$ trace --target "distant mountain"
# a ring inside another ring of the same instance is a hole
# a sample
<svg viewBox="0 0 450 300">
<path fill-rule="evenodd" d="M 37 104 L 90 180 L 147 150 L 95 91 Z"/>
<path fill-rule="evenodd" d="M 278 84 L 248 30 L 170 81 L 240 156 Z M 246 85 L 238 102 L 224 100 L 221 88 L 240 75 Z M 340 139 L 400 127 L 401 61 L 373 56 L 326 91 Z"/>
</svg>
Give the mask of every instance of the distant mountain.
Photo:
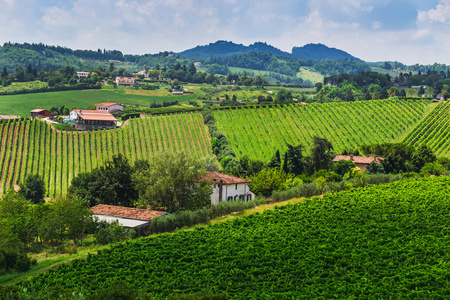
<svg viewBox="0 0 450 300">
<path fill-rule="evenodd" d="M 346 60 L 362 61 L 358 58 L 357 58 L 342 50 L 337 49 L 328 47 L 322 44 L 308 44 L 301 47 L 293 47 L 291 55 L 296 58 L 303 59 L 314 59 L 319 61 L 327 59 L 338 60 L 343 60 L 348 59 Z"/>
<path fill-rule="evenodd" d="M 269 53 L 276 56 L 281 56 L 298 58 L 303 59 L 309 59 L 311 58 L 320 61 L 325 59 L 340 60 L 350 60 L 359 61 L 361 60 L 343 51 L 335 48 L 331 48 L 321 44 L 308 44 L 302 47 L 295 47 L 292 49 L 292 53 L 285 52 L 277 48 L 262 42 L 257 42 L 248 46 L 227 41 L 219 40 L 217 42 L 202 46 L 200 46 L 180 52 L 180 56 L 188 58 L 194 58 L 205 59 L 209 57 L 226 57 L 235 54 L 240 54 L 252 51 Z"/>
</svg>

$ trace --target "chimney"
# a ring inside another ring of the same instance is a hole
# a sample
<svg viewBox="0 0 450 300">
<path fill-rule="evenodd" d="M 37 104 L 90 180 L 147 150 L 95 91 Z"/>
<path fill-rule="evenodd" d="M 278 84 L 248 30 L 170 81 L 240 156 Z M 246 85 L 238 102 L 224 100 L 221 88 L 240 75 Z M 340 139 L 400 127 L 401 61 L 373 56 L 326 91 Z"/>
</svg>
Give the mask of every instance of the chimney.
<svg viewBox="0 0 450 300">
<path fill-rule="evenodd" d="M 351 153 L 350 158 L 353 162 L 353 154 L 352 155 Z"/>
<path fill-rule="evenodd" d="M 244 169 L 243 174 L 243 179 L 246 179 L 246 171 Z"/>
<path fill-rule="evenodd" d="M 213 182 L 213 188 L 216 188 L 216 180 L 214 177 Z"/>
<path fill-rule="evenodd" d="M 80 108 L 80 114 L 82 114 L 82 110 Z"/>
</svg>

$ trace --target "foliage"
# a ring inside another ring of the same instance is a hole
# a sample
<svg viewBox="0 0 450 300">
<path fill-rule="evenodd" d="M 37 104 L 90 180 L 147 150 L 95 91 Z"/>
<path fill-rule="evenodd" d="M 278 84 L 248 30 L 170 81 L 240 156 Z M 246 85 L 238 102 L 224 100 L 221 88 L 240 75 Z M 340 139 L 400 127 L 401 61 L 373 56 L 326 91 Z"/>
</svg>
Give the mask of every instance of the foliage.
<svg viewBox="0 0 450 300">
<path fill-rule="evenodd" d="M 228 282 L 215 281 L 217 289 L 226 293 L 233 298 L 256 298 L 262 296 L 269 298 L 299 297 L 316 298 L 319 293 L 324 297 L 352 298 L 393 297 L 409 298 L 428 296 L 435 298 L 445 298 L 448 290 L 448 282 L 441 275 L 448 271 L 445 262 L 449 246 L 444 232 L 448 226 L 449 198 L 444 196 L 450 184 L 448 177 L 437 177 L 401 181 L 381 186 L 368 186 L 362 189 L 346 191 L 304 201 L 298 204 L 279 207 L 273 211 L 266 211 L 212 226 L 136 240 L 130 243 L 117 245 L 81 260 L 77 260 L 21 283 L 19 288 L 28 288 L 32 286 L 39 291 L 48 286 L 55 288 L 64 284 L 66 288 L 81 288 L 91 293 L 104 287 L 110 282 L 120 278 L 128 278 L 138 290 L 144 290 L 163 297 L 175 293 L 189 293 L 211 291 L 211 281 L 226 276 Z M 327 269 L 325 277 L 317 277 L 317 270 Z M 148 267 L 158 265 L 149 273 Z M 281 275 L 284 279 L 281 284 L 278 280 Z M 92 272 L 97 276 L 85 277 Z"/>
<path fill-rule="evenodd" d="M 199 179 L 206 174 L 201 161 L 197 159 L 188 158 L 184 152 L 175 153 L 163 152 L 154 156 L 150 162 L 149 168 L 133 174 L 133 181 L 139 193 L 139 206 L 154 209 L 158 209 L 170 212 L 175 212 L 181 210 L 191 210 L 207 206 L 210 202 L 210 196 L 212 192 L 212 186 L 210 182 Z"/>
<path fill-rule="evenodd" d="M 383 100 L 375 101 L 358 101 L 345 103 L 341 102 L 333 103 L 284 106 L 282 107 L 276 106 L 264 108 L 259 106 L 231 109 L 218 110 L 214 112 L 217 129 L 225 135 L 230 146 L 237 157 L 246 155 L 251 159 L 269 161 L 277 149 L 283 154 L 287 149 L 286 143 L 294 145 L 302 144 L 308 154 L 312 144 L 312 137 L 316 135 L 323 137 L 333 143 L 334 150 L 339 153 L 344 149 L 359 147 L 364 144 L 381 143 L 389 142 L 403 134 L 423 117 L 430 101 Z"/>
<path fill-rule="evenodd" d="M 331 167 L 332 161 L 335 155 L 333 151 L 333 147 L 330 141 L 325 138 L 321 138 L 317 136 L 313 136 L 312 146 L 310 150 L 311 166 L 316 171 L 323 169 L 327 170 Z"/>
<path fill-rule="evenodd" d="M 125 239 L 129 233 L 124 227 L 120 226 L 118 220 L 112 222 L 102 221 L 96 221 L 96 227 L 95 238 L 97 242 L 103 245 L 119 242 Z"/>
<path fill-rule="evenodd" d="M 292 174 L 296 176 L 301 174 L 305 172 L 306 168 L 306 161 L 304 160 L 303 153 L 302 153 L 304 149 L 302 145 L 300 144 L 296 146 L 293 146 L 289 144 L 287 144 L 287 150 L 285 153 L 283 165 L 283 171 L 286 173 Z"/>
<path fill-rule="evenodd" d="M 90 207 L 100 204 L 104 204 L 124 206 L 131 206 L 133 200 L 137 199 L 138 195 L 131 178 L 133 173 L 133 169 L 128 159 L 121 154 L 113 156 L 111 160 L 106 161 L 104 165 L 97 169 L 93 169 L 91 173 L 81 173 L 73 179 L 68 193 L 73 193 L 80 199 L 84 201 Z"/>
<path fill-rule="evenodd" d="M 274 168 L 266 168 L 261 171 L 255 175 L 248 178 L 252 181 L 249 185 L 251 191 L 258 195 L 270 196 L 273 191 L 281 189 L 289 178 L 287 174 L 282 170 Z"/>
<path fill-rule="evenodd" d="M 45 187 L 45 183 L 42 177 L 37 174 L 29 174 L 24 180 L 19 186 L 20 186 L 19 194 L 29 200 L 33 203 L 37 204 L 43 201 L 44 196 L 46 192 Z"/>
<path fill-rule="evenodd" d="M 382 165 L 383 164 L 377 163 L 374 159 L 372 162 L 367 165 L 366 170 L 369 174 L 385 173 L 385 171 Z"/>
<path fill-rule="evenodd" d="M 432 175 L 439 176 L 443 174 L 445 170 L 444 166 L 443 166 L 437 162 L 428 162 L 430 163 L 426 163 L 420 170 L 420 175 L 423 176 L 428 176 Z"/>
<path fill-rule="evenodd" d="M 344 174 L 345 174 L 353 168 L 357 166 L 356 165 L 352 160 L 339 160 L 341 161 L 334 162 L 332 167 L 333 171 L 340 175 L 340 176 L 344 176 Z"/>
</svg>

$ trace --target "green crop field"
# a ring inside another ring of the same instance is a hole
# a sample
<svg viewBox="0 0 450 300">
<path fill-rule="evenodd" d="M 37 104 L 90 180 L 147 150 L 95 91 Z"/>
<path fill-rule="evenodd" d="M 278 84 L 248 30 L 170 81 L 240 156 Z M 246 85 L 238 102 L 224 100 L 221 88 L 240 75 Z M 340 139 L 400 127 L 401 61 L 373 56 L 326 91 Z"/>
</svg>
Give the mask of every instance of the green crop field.
<svg viewBox="0 0 450 300">
<path fill-rule="evenodd" d="M 366 187 L 306 200 L 302 203 L 280 207 L 230 221 L 184 231 L 137 239 L 66 264 L 18 284 L 21 291 L 24 287 L 32 294 L 41 292 L 45 295 L 51 289 L 67 289 L 90 294 L 119 280 L 128 282 L 134 290 L 146 292 L 160 298 L 170 294 L 209 293 L 225 294 L 233 299 L 448 299 L 450 287 L 450 218 L 450 177 L 436 177 L 400 181 L 384 185 Z"/>
<path fill-rule="evenodd" d="M 30 111 L 36 108 L 42 108 L 49 109 L 54 106 L 58 108 L 65 105 L 69 107 L 69 109 L 76 108 L 86 109 L 88 106 L 103 102 L 117 102 L 132 105 L 138 105 L 149 106 L 154 102 L 172 101 L 177 100 L 180 102 L 187 102 L 197 98 L 196 93 L 182 96 L 173 96 L 168 92 L 163 89 L 152 91 L 148 91 L 119 88 L 115 89 L 111 88 L 103 88 L 100 90 L 81 90 L 41 93 L 14 95 L 4 95 L 0 96 L 0 115 L 11 115 L 30 116 Z"/>
<path fill-rule="evenodd" d="M 73 177 L 81 172 L 88 171 L 101 165 L 114 154 L 122 153 L 132 161 L 139 159 L 148 159 L 154 154 L 163 150 L 178 151 L 184 150 L 189 155 L 200 157 L 211 155 L 210 138 L 200 113 L 190 113 L 148 117 L 130 120 L 129 124 L 116 129 L 80 132 L 76 131 L 57 131 L 50 125 L 40 120 L 26 121 L 11 120 L 0 124 L 0 193 L 4 193 L 6 189 L 17 188 L 17 183 L 22 181 L 27 174 L 36 173 L 42 176 L 46 183 L 47 195 L 51 197 L 61 194 L 65 194 Z"/>
<path fill-rule="evenodd" d="M 354 148 L 364 144 L 381 143 L 393 141 L 405 134 L 409 129 L 417 124 L 432 107 L 431 102 L 424 100 L 413 101 L 395 100 L 375 100 L 377 101 L 348 102 L 302 105 L 294 105 L 286 107 L 268 108 L 241 108 L 217 111 L 214 113 L 218 129 L 225 134 L 232 148 L 238 157 L 245 155 L 253 159 L 267 160 L 274 155 L 276 150 L 287 150 L 286 143 L 296 145 L 300 143 L 308 149 L 314 136 L 324 137 L 331 141 L 337 153 L 346 148 Z"/>
<path fill-rule="evenodd" d="M 450 156 L 450 105 L 449 101 L 444 103 L 441 103 L 408 134 L 402 141 L 405 143 L 417 146 L 424 144 L 428 145 L 437 155 L 444 156 Z"/>
</svg>

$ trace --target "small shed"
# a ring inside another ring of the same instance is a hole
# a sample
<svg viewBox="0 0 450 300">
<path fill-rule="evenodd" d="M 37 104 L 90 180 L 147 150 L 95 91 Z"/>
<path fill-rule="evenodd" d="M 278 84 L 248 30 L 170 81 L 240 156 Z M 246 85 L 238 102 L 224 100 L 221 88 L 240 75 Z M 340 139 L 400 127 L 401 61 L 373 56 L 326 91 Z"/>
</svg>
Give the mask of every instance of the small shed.
<svg viewBox="0 0 450 300">
<path fill-rule="evenodd" d="M 90 209 L 93 213 L 95 217 L 99 218 L 99 220 L 104 220 L 108 222 L 112 222 L 117 220 L 122 227 L 126 228 L 130 228 L 135 230 L 138 236 L 148 235 L 150 232 L 150 223 L 153 218 L 157 216 L 162 216 L 167 214 L 166 212 L 153 210 L 141 209 L 127 207 L 107 205 L 103 204 L 100 204 L 95 206 Z"/>
<path fill-rule="evenodd" d="M 45 109 L 41 108 L 39 109 L 35 109 L 30 111 L 31 115 L 32 118 L 36 118 L 49 117 L 51 116 L 51 112 Z"/>
</svg>

